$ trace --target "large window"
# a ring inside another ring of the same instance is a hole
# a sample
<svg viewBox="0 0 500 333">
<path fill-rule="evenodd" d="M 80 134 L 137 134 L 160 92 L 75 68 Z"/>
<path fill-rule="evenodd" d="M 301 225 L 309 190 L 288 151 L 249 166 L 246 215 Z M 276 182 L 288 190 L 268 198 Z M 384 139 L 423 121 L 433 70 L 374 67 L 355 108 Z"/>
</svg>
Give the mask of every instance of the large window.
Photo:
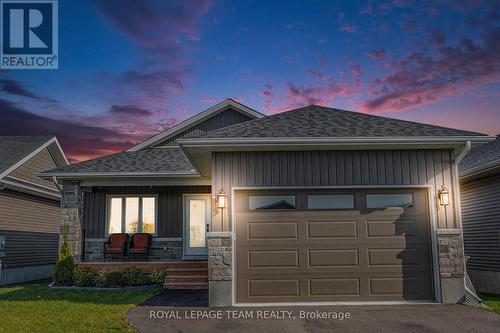
<svg viewBox="0 0 500 333">
<path fill-rule="evenodd" d="M 109 196 L 107 202 L 108 234 L 125 232 L 126 233 L 134 233 L 141 232 L 155 234 L 156 232 L 156 196 Z"/>
</svg>

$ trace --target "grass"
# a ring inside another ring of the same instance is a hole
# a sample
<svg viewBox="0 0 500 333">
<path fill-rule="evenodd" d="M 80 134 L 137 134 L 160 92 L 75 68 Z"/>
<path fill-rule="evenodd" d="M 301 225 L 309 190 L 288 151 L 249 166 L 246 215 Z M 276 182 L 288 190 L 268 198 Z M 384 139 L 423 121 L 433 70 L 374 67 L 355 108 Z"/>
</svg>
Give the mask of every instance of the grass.
<svg viewBox="0 0 500 333">
<path fill-rule="evenodd" d="M 105 291 L 58 290 L 47 288 L 48 283 L 35 283 L 16 286 L 0 288 L 0 332 L 101 332 L 135 332 L 134 328 L 129 324 L 125 317 L 127 310 L 145 300 L 156 293 L 157 289 L 138 291 L 115 292 Z"/>
<path fill-rule="evenodd" d="M 482 299 L 485 305 L 492 309 L 495 313 L 500 314 L 500 295 L 481 293 L 479 295 Z"/>
</svg>

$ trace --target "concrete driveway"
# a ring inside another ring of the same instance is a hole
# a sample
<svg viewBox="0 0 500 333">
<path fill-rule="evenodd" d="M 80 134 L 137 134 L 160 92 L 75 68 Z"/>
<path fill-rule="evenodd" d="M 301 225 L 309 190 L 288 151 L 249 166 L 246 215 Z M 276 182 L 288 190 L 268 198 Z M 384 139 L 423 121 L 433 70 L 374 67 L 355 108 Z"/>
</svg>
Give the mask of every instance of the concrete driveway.
<svg viewBox="0 0 500 333">
<path fill-rule="evenodd" d="M 406 333 L 417 332 L 478 332 L 482 333 L 499 332 L 500 318 L 497 314 L 460 305 L 426 305 L 342 306 L 274 307 L 230 308 L 214 309 L 206 307 L 206 291 L 165 291 L 129 311 L 128 319 L 141 333 L 152 332 L 184 332 L 188 333 L 201 332 L 260 332 L 301 332 L 402 332 Z"/>
</svg>

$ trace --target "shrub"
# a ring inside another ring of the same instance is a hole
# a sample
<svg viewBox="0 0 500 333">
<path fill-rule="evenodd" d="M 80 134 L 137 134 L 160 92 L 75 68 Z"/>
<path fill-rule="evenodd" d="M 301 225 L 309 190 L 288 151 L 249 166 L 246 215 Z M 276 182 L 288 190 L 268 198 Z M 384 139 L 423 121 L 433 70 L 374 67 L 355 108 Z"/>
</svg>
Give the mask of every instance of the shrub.
<svg viewBox="0 0 500 333">
<path fill-rule="evenodd" d="M 127 286 L 133 286 L 142 285 L 141 280 L 144 275 L 138 268 L 131 266 L 126 268 L 122 270 L 123 278 L 123 283 Z"/>
<path fill-rule="evenodd" d="M 122 272 L 118 271 L 101 271 L 98 275 L 96 282 L 97 287 L 121 287 L 124 285 L 123 276 Z"/>
<path fill-rule="evenodd" d="M 140 274 L 142 275 L 138 278 L 137 285 L 147 285 L 151 284 L 151 280 L 149 275 L 144 274 Z"/>
<path fill-rule="evenodd" d="M 55 269 L 53 278 L 56 285 L 72 285 L 73 283 L 74 262 L 67 238 L 67 234 L 65 232 L 63 235 L 63 241 L 61 245 L 59 254 Z"/>
<path fill-rule="evenodd" d="M 87 267 L 81 266 L 77 266 L 74 271 L 73 276 L 74 284 L 75 286 L 84 287 L 93 286 L 96 284 L 96 280 L 94 275 Z"/>
<path fill-rule="evenodd" d="M 166 276 L 166 271 L 162 269 L 156 269 L 156 271 L 155 269 L 149 277 L 152 284 L 163 284 L 164 281 Z"/>
</svg>

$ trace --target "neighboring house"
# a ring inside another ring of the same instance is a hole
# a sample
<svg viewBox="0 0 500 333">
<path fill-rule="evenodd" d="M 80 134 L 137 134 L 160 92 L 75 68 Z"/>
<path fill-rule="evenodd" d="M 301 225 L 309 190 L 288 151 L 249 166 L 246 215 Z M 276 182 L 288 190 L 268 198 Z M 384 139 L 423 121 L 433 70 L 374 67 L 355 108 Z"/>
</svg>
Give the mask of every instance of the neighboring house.
<svg viewBox="0 0 500 333">
<path fill-rule="evenodd" d="M 0 284 L 18 283 L 51 277 L 57 257 L 59 241 L 59 233 L 61 221 L 60 202 L 60 193 L 52 182 L 38 177 L 38 173 L 47 170 L 68 165 L 66 158 L 55 137 L 21 136 L 0 136 L 0 241 L 5 241 L 4 256 L 0 254 L 0 259 L 3 263 L 0 276 Z"/>
<path fill-rule="evenodd" d="M 109 233 L 150 230 L 154 237 L 151 258 L 155 260 L 208 260 L 210 305 L 281 304 L 321 303 L 345 301 L 381 302 L 431 301 L 455 303 L 464 296 L 464 257 L 459 205 L 457 164 L 469 147 L 488 142 L 493 139 L 483 134 L 387 118 L 312 105 L 267 117 L 233 100 L 227 100 L 121 153 L 49 171 L 43 175 L 49 179 L 54 176 L 63 184 L 63 222 L 73 233 L 70 237 L 73 250 L 78 257 L 85 247 L 85 261 L 102 261 L 102 244 Z M 80 227 L 85 229 L 84 248 L 79 235 Z"/>
<path fill-rule="evenodd" d="M 463 220 L 465 254 L 470 257 L 467 263 L 467 271 L 475 287 L 478 291 L 500 294 L 500 135 L 495 141 L 472 150 L 461 162 L 459 168 L 460 173 L 461 201 Z"/>
</svg>

